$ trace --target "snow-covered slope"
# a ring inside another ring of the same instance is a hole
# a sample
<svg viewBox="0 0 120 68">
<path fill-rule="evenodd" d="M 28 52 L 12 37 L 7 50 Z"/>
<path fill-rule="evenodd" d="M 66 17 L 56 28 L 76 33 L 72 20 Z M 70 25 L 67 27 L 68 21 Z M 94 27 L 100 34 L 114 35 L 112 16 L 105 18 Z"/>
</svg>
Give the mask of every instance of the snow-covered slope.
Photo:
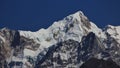
<svg viewBox="0 0 120 68">
<path fill-rule="evenodd" d="M 90 21 L 89 20 L 81 11 L 79 11 L 74 14 L 72 14 L 68 16 L 62 20 L 58 21 L 59 22 L 54 22 L 49 28 L 45 29 L 40 29 L 40 30 L 35 32 L 27 31 L 21 31 L 20 29 L 20 35 L 30 39 L 32 39 L 36 42 L 40 44 L 42 45 L 40 46 L 47 48 L 52 45 L 56 43 L 70 39 L 72 39 L 76 41 L 80 42 L 82 37 L 87 35 L 90 32 L 94 32 L 98 37 L 105 38 L 105 36 L 101 29 L 96 26 L 95 24 Z"/>
<path fill-rule="evenodd" d="M 44 49 L 45 49 L 57 43 L 67 40 L 71 39 L 76 41 L 80 42 L 83 36 L 85 36 L 90 32 L 94 32 L 97 36 L 101 38 L 105 38 L 105 36 L 101 29 L 96 26 L 95 24 L 90 21 L 89 20 L 81 11 L 79 11 L 74 14 L 72 14 L 64 18 L 64 19 L 57 22 L 54 22 L 51 26 L 46 29 L 43 29 L 43 28 L 35 32 L 27 31 L 21 31 L 20 29 L 20 35 L 30 39 L 32 39 L 37 43 L 41 45 L 39 46 L 38 50 L 34 51 L 34 52 L 28 49 L 25 49 L 24 54 L 25 52 L 25 56 L 29 56 L 36 57 L 39 53 L 44 51 Z M 31 53 L 29 54 L 28 55 L 26 51 L 30 51 Z M 44 55 L 47 53 L 45 51 Z"/>
<path fill-rule="evenodd" d="M 106 31 L 110 36 L 111 37 L 115 39 L 116 39 L 116 40 L 120 45 L 120 26 L 115 26 L 109 25 L 106 27 Z"/>
<path fill-rule="evenodd" d="M 55 22 L 47 29 L 40 29 L 40 30 L 35 32 L 27 31 L 20 31 L 20 35 L 23 36 L 28 37 L 26 38 L 34 39 L 36 42 L 41 43 L 41 42 L 46 40 L 47 39 L 51 39 L 50 41 L 51 43 L 56 41 L 57 42 L 62 40 L 62 41 L 70 39 L 73 39 L 80 42 L 81 41 L 81 37 L 88 34 L 89 32 L 93 32 L 99 37 L 103 37 L 103 38 L 105 37 L 102 32 L 102 30 L 98 28 L 95 24 L 88 20 L 88 18 L 80 11 L 79 11 L 74 14 L 68 16 L 62 20 L 58 21 L 59 22 Z"/>
<path fill-rule="evenodd" d="M 3 51 L 8 52 L 9 57 L 5 57 L 0 63 L 3 63 L 4 65 L 4 61 L 7 61 L 10 67 L 15 66 L 14 63 L 20 63 L 20 66 L 21 64 L 23 68 L 32 68 L 36 67 L 37 64 L 39 68 L 39 65 L 44 67 L 44 64 L 47 68 L 49 66 L 49 62 L 50 63 L 52 67 L 61 66 L 66 67 L 66 68 L 71 66 L 72 65 L 74 67 L 78 67 L 88 59 L 92 57 L 94 57 L 99 59 L 103 58 L 102 59 L 110 58 L 114 61 L 119 65 L 120 61 L 118 60 L 120 60 L 119 55 L 120 57 L 120 49 L 119 51 L 120 45 L 120 26 L 115 26 L 109 25 L 106 27 L 103 30 L 98 27 L 92 22 L 80 11 L 77 12 L 66 17 L 61 20 L 54 22 L 51 26 L 46 29 L 43 28 L 35 32 L 29 31 L 25 31 L 21 30 L 17 31 L 10 30 L 5 28 L 0 30 L 0 43 L 2 50 L 0 50 L 2 53 Z M 4 47 L 8 47 L 8 51 L 5 51 Z M 55 58 L 59 58 L 59 60 L 51 60 Z M 4 56 L 6 54 L 1 53 L 0 54 Z M 59 61 L 61 62 L 59 65 Z M 8 58 L 7 59 L 7 60 L 4 59 Z M 106 54 L 107 52 L 107 56 Z"/>
</svg>

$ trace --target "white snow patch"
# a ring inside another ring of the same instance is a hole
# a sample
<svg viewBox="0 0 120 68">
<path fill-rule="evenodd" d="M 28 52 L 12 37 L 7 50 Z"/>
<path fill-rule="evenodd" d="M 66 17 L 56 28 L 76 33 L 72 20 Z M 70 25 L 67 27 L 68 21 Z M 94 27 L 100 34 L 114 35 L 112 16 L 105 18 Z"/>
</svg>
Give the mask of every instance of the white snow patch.
<svg viewBox="0 0 120 68">
<path fill-rule="evenodd" d="M 36 55 L 35 51 L 33 51 L 29 49 L 24 49 L 24 55 L 25 57 L 29 56 L 34 57 Z"/>
<path fill-rule="evenodd" d="M 102 59 L 102 56 L 100 52 L 97 56 L 98 59 Z"/>
<path fill-rule="evenodd" d="M 5 42 L 5 38 L 1 36 L 0 37 L 1 38 L 3 42 Z"/>
<path fill-rule="evenodd" d="M 60 56 L 62 60 L 67 60 L 68 58 L 67 54 L 63 53 L 60 53 Z"/>
</svg>

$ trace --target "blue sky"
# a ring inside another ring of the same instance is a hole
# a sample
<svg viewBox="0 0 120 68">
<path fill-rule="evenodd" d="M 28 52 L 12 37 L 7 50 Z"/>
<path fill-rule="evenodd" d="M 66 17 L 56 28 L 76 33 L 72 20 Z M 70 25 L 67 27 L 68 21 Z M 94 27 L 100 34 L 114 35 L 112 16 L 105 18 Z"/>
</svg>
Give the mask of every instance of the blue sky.
<svg viewBox="0 0 120 68">
<path fill-rule="evenodd" d="M 86 16 L 97 25 L 102 28 L 107 25 L 109 24 L 114 25 L 120 25 L 120 0 L 0 0 L 0 28 L 7 27 L 11 29 L 19 30 L 17 29 L 24 30 L 30 30 L 35 31 L 41 28 L 46 28 L 50 26 L 54 21 L 60 20 L 67 16 L 76 12 L 80 10 L 83 11 Z"/>
</svg>

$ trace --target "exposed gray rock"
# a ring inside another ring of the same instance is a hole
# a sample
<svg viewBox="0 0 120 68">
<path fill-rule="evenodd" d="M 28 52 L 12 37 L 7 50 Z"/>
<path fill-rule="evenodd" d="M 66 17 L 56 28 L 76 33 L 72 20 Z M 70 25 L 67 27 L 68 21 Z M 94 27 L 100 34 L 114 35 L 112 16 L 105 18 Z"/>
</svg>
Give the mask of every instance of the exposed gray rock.
<svg viewBox="0 0 120 68">
<path fill-rule="evenodd" d="M 119 67 L 116 63 L 109 59 L 110 60 L 105 60 L 101 59 L 100 61 L 100 59 L 92 58 L 90 59 L 83 64 L 80 68 L 120 68 L 120 65 Z"/>
</svg>

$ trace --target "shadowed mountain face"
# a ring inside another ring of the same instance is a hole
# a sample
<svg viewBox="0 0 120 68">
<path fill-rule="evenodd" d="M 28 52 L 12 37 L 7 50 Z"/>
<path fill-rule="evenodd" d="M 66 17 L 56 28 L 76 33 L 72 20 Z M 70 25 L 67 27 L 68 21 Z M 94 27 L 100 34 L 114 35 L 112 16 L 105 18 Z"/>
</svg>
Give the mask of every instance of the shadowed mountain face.
<svg viewBox="0 0 120 68">
<path fill-rule="evenodd" d="M 96 67 L 102 67 L 103 65 L 103 68 L 108 66 L 108 68 L 113 67 L 109 65 L 113 65 L 114 66 L 116 64 L 120 66 L 120 26 L 113 26 L 109 25 L 103 30 L 99 28 L 93 23 L 80 11 L 76 13 L 68 16 L 62 20 L 55 22 L 47 29 L 41 29 L 35 32 L 27 31 L 23 31 L 21 30 L 17 31 L 4 28 L 0 30 L 0 68 L 13 68 L 17 66 L 19 68 L 78 68 L 82 66 L 83 67 L 87 66 L 92 65 Z M 113 61 L 109 61 L 110 58 Z M 92 59 L 95 58 L 97 59 Z"/>
<path fill-rule="evenodd" d="M 20 36 L 18 31 L 14 31 L 13 29 L 13 31 L 9 29 L 5 28 L 1 30 L 0 31 L 0 38 L 1 36 L 0 41 L 0 68 L 5 67 L 6 67 L 8 62 L 6 62 L 7 60 L 6 59 L 10 58 L 12 49 L 13 48 L 17 47 L 19 44 L 20 37 L 18 36 Z"/>
<path fill-rule="evenodd" d="M 118 58 L 114 56 L 115 55 L 110 53 L 111 50 L 106 50 L 105 48 L 97 36 L 92 32 L 87 35 L 88 36 L 83 37 L 81 42 L 80 43 L 76 41 L 72 40 L 68 40 L 63 42 L 58 43 L 57 46 L 54 46 L 50 47 L 46 55 L 40 60 L 38 62 L 36 66 L 38 66 L 35 68 L 39 67 L 43 68 L 50 67 L 58 67 L 63 68 L 67 67 L 70 68 L 68 67 L 76 68 L 81 66 L 81 62 L 85 62 L 82 66 L 81 68 L 86 68 L 86 63 L 89 68 L 95 68 L 97 66 L 99 68 L 114 68 L 113 66 L 115 66 L 115 68 L 120 68 L 119 67 L 116 63 L 120 63 L 119 62 L 114 60 L 115 59 L 113 58 Z M 105 59 L 109 59 L 107 60 L 100 60 L 94 58 Z M 112 59 L 111 61 L 109 61 L 108 60 L 110 59 Z M 116 61 L 114 62 L 112 60 L 113 60 Z M 116 51 L 118 50 L 113 50 Z M 38 57 L 39 59 L 39 56 Z"/>
<path fill-rule="evenodd" d="M 7 68 L 12 67 L 11 62 L 14 60 L 16 60 L 17 63 L 17 60 L 18 59 L 12 58 L 15 57 L 19 57 L 19 59 L 23 59 L 22 58 L 24 54 L 23 55 L 24 48 L 27 48 L 29 44 L 29 46 L 30 48 L 34 50 L 35 50 L 36 47 L 37 49 L 37 45 L 33 40 L 25 38 L 25 37 L 20 36 L 19 32 L 14 30 L 11 30 L 7 28 L 4 28 L 0 30 L 0 68 Z M 18 62 L 22 62 L 20 61 L 18 61 Z M 10 67 L 9 65 L 10 63 Z"/>
<path fill-rule="evenodd" d="M 61 42 L 60 42 L 55 45 L 50 46 L 49 48 L 42 52 L 40 52 L 36 58 L 37 59 L 33 59 L 31 56 L 27 57 L 28 62 L 30 62 L 30 64 L 34 66 L 30 68 L 45 68 L 49 67 L 66 68 L 71 67 L 76 68 L 82 66 L 81 68 L 88 68 L 88 67 L 92 68 L 96 67 L 101 68 L 113 68 L 114 65 L 115 67 L 116 68 L 120 68 L 116 65 L 118 64 L 119 66 L 119 60 L 115 60 L 118 59 L 120 59 L 119 56 L 120 55 L 113 52 L 119 52 L 119 50 L 118 49 L 110 48 L 105 48 L 105 47 L 102 41 L 101 43 L 100 37 L 99 39 L 95 34 L 96 33 L 90 32 L 87 36 L 83 36 L 81 40 L 81 42 L 76 41 L 71 39 Z M 32 39 L 29 39 L 19 35 L 19 32 L 17 31 L 6 29 L 2 30 L 1 29 L 1 35 L 7 35 L 2 33 L 4 33 L 4 32 L 8 34 L 7 36 L 2 36 L 6 39 L 3 39 L 2 37 L 0 47 L 1 48 L 0 57 L 1 62 L 0 63 L 2 67 L 14 67 L 14 66 L 16 62 L 19 67 L 23 67 L 23 62 L 21 61 L 14 61 L 16 60 L 12 57 L 16 57 L 20 59 L 24 59 L 24 49 L 31 49 L 32 51 L 36 51 L 38 49 L 39 45 L 40 44 L 34 43 L 36 42 Z M 103 60 L 99 60 L 94 58 L 105 59 Z M 9 61 L 13 61 L 12 62 L 8 62 L 8 60 L 9 58 Z M 106 60 L 108 59 L 111 59 L 111 61 Z M 27 68 L 30 66 L 27 63 L 25 64 L 29 66 Z M 106 41 L 110 40 L 108 39 L 104 41 Z M 114 42 L 112 43 L 117 43 L 115 42 Z M 46 54 L 43 53 L 46 52 Z M 113 53 L 110 52 L 112 51 Z M 6 31 L 8 32 L 5 32 Z M 9 41 L 6 41 L 7 40 Z M 90 67 L 91 66 L 93 67 Z"/>
<path fill-rule="evenodd" d="M 92 58 L 90 59 L 83 64 L 80 68 L 120 68 L 120 66 L 119 66 L 114 62 L 111 60 L 101 60 L 103 59 L 99 60 L 101 59 Z"/>
<path fill-rule="evenodd" d="M 43 68 L 50 67 L 64 68 L 65 67 L 77 67 L 78 62 L 79 64 L 78 59 L 78 50 L 80 49 L 78 49 L 80 46 L 79 42 L 72 40 L 67 40 L 69 41 L 65 41 L 57 44 L 57 46 L 54 46 L 50 47 L 47 53 L 40 61 L 40 63 L 38 60 L 38 64 L 35 66 Z"/>
</svg>

